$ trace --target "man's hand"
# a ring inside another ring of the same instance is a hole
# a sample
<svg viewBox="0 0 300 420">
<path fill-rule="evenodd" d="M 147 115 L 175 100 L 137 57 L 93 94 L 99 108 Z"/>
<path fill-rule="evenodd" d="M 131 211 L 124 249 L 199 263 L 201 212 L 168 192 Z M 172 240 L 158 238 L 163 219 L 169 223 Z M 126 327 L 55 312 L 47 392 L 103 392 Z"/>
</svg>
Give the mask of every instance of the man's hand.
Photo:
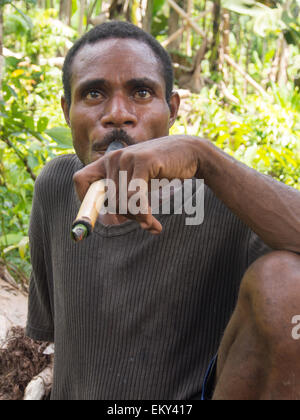
<svg viewBox="0 0 300 420">
<path fill-rule="evenodd" d="M 186 136 L 169 136 L 144 142 L 113 152 L 107 154 L 96 161 L 88 165 L 74 175 L 74 182 L 78 196 L 82 201 L 91 184 L 100 179 L 108 179 L 114 182 L 116 189 L 116 193 L 117 213 L 119 209 L 118 205 L 122 194 L 126 196 L 128 201 L 135 192 L 128 190 L 130 182 L 137 179 L 142 180 L 149 185 L 151 179 L 189 179 L 199 174 L 200 160 L 199 155 L 202 139 Z M 141 227 L 155 234 L 160 233 L 162 229 L 161 224 L 153 217 L 148 203 L 141 213 L 134 215 L 129 212 L 125 216 L 134 219 L 140 223 Z M 126 171 L 127 175 L 127 191 L 121 191 L 119 184 L 119 171 Z"/>
</svg>

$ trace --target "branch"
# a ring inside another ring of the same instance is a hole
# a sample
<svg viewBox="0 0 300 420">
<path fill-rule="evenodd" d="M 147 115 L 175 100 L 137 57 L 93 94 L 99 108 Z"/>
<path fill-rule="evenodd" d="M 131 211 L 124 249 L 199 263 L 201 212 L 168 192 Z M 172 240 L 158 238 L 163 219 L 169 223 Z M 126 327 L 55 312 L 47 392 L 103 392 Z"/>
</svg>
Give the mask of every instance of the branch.
<svg viewBox="0 0 300 420">
<path fill-rule="evenodd" d="M 242 75 L 248 83 L 252 85 L 254 88 L 256 90 L 263 96 L 267 98 L 269 98 L 269 96 L 267 92 L 248 74 L 236 63 L 235 63 L 233 59 L 226 54 L 224 54 L 224 58 L 229 65 L 230 65 Z"/>
<path fill-rule="evenodd" d="M 21 161 L 23 162 L 27 172 L 28 172 L 31 177 L 33 181 L 36 181 L 37 176 L 35 175 L 29 165 L 28 160 L 13 144 L 11 141 L 2 137 L 1 140 L 7 144 L 11 149 L 13 149 Z"/>
<path fill-rule="evenodd" d="M 165 48 L 171 43 L 175 40 L 180 36 L 182 35 L 186 28 L 184 27 L 186 26 L 183 26 L 174 33 L 167 39 L 160 44 Z"/>
<path fill-rule="evenodd" d="M 52 387 L 53 381 L 53 366 L 52 364 L 46 368 L 35 377 L 31 381 L 26 387 L 23 400 L 28 401 L 43 400 L 46 395 L 48 394 Z"/>
<path fill-rule="evenodd" d="M 187 21 L 188 25 L 192 27 L 200 36 L 204 37 L 205 35 L 204 31 L 193 21 L 187 13 L 172 0 L 167 0 L 170 5 L 181 17 Z"/>
</svg>

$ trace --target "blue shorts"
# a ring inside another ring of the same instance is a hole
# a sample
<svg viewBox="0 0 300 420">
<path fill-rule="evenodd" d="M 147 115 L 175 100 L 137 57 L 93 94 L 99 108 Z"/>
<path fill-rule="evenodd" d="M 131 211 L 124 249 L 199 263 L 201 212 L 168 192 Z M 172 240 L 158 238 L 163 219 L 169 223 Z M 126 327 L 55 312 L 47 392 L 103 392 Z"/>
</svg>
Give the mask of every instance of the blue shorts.
<svg viewBox="0 0 300 420">
<path fill-rule="evenodd" d="M 208 400 L 212 400 L 213 395 L 216 383 L 217 363 L 218 355 L 215 355 L 215 356 L 211 361 L 207 370 L 203 383 L 201 396 L 201 400 L 204 401 Z"/>
</svg>

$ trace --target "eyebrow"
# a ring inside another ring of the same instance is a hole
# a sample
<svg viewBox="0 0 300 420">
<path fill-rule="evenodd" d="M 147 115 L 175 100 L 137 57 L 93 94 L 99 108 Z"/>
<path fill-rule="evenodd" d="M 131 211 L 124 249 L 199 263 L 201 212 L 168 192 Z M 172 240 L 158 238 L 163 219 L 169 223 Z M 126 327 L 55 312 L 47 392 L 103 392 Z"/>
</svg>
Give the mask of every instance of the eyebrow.
<svg viewBox="0 0 300 420">
<path fill-rule="evenodd" d="M 143 87 L 149 87 L 153 89 L 153 90 L 157 90 L 160 88 L 160 84 L 154 80 L 150 78 L 146 77 L 142 78 L 134 78 L 129 80 L 125 82 L 125 86 L 128 88 Z M 101 79 L 92 79 L 81 83 L 78 88 L 79 92 L 82 93 L 92 88 L 99 87 L 105 88 L 109 88 L 110 84 L 108 80 L 103 78 Z"/>
<path fill-rule="evenodd" d="M 92 80 L 88 80 L 81 83 L 78 88 L 79 92 L 82 93 L 92 88 L 99 87 L 104 87 L 102 88 L 108 87 L 109 84 L 108 84 L 107 80 L 103 79 L 90 79 Z"/>
<path fill-rule="evenodd" d="M 160 84 L 154 80 L 150 78 L 146 77 L 142 78 L 134 78 L 126 82 L 125 85 L 132 88 L 135 87 L 142 87 L 147 86 L 153 89 L 154 90 L 156 90 L 160 88 Z"/>
</svg>

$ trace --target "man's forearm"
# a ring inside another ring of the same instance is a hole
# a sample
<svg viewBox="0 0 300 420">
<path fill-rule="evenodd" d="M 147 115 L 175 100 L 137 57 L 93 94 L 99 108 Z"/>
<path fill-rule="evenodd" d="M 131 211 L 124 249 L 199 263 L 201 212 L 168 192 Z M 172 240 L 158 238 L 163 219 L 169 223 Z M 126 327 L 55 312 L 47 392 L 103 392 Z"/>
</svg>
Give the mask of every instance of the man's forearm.
<svg viewBox="0 0 300 420">
<path fill-rule="evenodd" d="M 268 176 L 259 173 L 234 159 L 217 148 L 210 141 L 200 140 L 199 145 L 199 170 L 197 176 L 204 178 L 206 184 L 212 189 L 216 196 L 267 243 L 272 248 L 292 251 L 300 253 L 300 192 L 279 182 Z"/>
</svg>

